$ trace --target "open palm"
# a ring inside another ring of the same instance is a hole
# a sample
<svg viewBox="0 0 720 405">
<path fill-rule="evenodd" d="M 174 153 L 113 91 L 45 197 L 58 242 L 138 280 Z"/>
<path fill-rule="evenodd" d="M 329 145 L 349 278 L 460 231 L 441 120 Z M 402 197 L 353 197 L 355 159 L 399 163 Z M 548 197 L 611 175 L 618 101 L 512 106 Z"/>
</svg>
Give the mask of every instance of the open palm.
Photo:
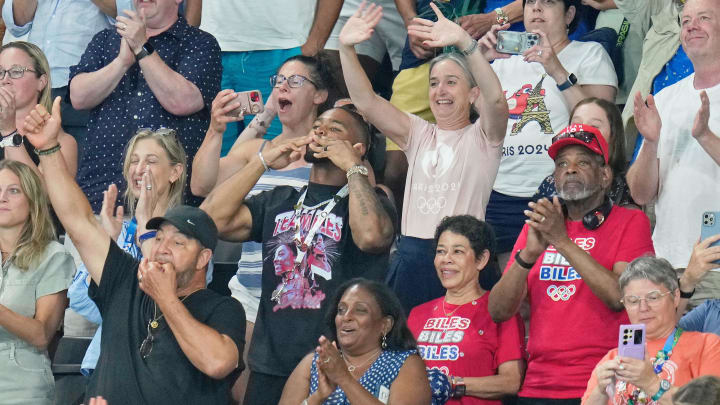
<svg viewBox="0 0 720 405">
<path fill-rule="evenodd" d="M 382 17 L 382 8 L 372 2 L 366 9 L 366 3 L 364 0 L 350 19 L 346 23 L 341 31 L 339 38 L 340 42 L 344 45 L 351 46 L 362 42 L 370 38 L 374 32 L 374 28 L 378 23 Z"/>
<path fill-rule="evenodd" d="M 436 22 L 420 18 L 415 18 L 410 26 L 408 26 L 408 33 L 423 39 L 423 44 L 430 47 L 436 48 L 459 44 L 469 35 L 459 25 L 446 18 L 435 4 L 431 2 L 430 5 L 434 11 L 438 19 Z"/>
</svg>

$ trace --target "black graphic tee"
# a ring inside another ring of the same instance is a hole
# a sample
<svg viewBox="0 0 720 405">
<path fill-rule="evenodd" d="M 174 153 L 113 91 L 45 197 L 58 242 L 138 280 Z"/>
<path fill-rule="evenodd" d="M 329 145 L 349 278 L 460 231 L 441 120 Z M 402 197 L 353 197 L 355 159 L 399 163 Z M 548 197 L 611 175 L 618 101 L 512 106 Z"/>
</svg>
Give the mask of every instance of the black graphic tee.
<svg viewBox="0 0 720 405">
<path fill-rule="evenodd" d="M 300 360 L 316 346 L 318 337 L 324 333 L 323 321 L 327 306 L 339 285 L 354 277 L 383 280 L 387 267 L 388 253 L 374 254 L 362 252 L 353 241 L 349 227 L 349 196 L 340 200 L 326 218 L 320 219 L 320 214 L 341 187 L 310 183 L 299 218 L 295 214 L 295 206 L 302 193 L 289 186 L 280 186 L 249 198 L 246 203 L 252 215 L 253 221 L 250 239 L 262 243 L 263 268 L 261 300 L 249 354 L 249 363 L 252 371 L 279 376 L 288 376 Z M 295 259 L 298 253 L 295 237 L 298 225 L 302 241 L 314 222 L 316 217 L 323 221 L 307 249 L 307 253 L 299 266 L 295 266 Z M 395 223 L 395 213 L 387 197 L 377 195 Z"/>
</svg>

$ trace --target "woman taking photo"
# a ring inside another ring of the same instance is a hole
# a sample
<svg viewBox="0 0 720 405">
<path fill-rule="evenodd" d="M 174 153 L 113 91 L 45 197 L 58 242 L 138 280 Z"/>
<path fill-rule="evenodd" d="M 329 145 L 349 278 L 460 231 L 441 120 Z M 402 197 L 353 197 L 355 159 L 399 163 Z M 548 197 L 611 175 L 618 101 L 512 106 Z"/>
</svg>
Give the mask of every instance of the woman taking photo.
<svg viewBox="0 0 720 405">
<path fill-rule="evenodd" d="M 423 39 L 426 45 L 434 47 L 453 46 L 462 51 L 465 56 L 455 53 L 443 54 L 430 63 L 429 90 L 430 107 L 438 124 L 432 124 L 414 115 L 404 113 L 375 93 L 359 62 L 353 46 L 368 39 L 382 16 L 381 8 L 371 5 L 366 8 L 363 3 L 355 14 L 347 22 L 340 35 L 340 57 L 346 84 L 354 104 L 370 123 L 391 139 L 405 152 L 409 164 L 402 215 L 401 230 L 402 234 L 387 279 L 407 312 L 415 306 L 441 296 L 444 292 L 433 267 L 433 230 L 443 217 L 464 212 L 484 219 L 485 209 L 500 161 L 501 149 L 507 123 L 507 106 L 498 80 L 488 63 L 478 50 L 478 44 L 458 25 L 444 17 L 435 4 L 430 3 L 438 17 L 437 22 L 416 18 L 409 29 L 415 35 Z M 479 112 L 480 117 L 473 121 Z"/>
<path fill-rule="evenodd" d="M 720 375 L 720 338 L 715 334 L 685 331 L 677 325 L 676 311 L 681 299 L 677 275 L 669 262 L 661 258 L 641 257 L 630 263 L 620 277 L 619 282 L 623 297 L 621 301 L 625 307 L 631 324 L 645 324 L 645 360 L 618 356 L 618 349 L 613 349 L 599 362 L 592 374 L 582 401 L 583 405 L 625 405 L 645 403 L 655 403 L 659 405 L 672 404 L 671 398 L 680 386 L 701 375 Z"/>
<path fill-rule="evenodd" d="M 329 332 L 328 337 L 321 336 L 316 351 L 307 355 L 297 366 L 286 383 L 280 405 L 314 405 L 349 404 L 353 405 L 392 404 L 426 405 L 431 403 L 431 393 L 424 364 L 418 355 L 415 343 L 398 300 L 384 284 L 360 278 L 348 281 L 339 287 L 335 298 L 328 308 L 325 322 Z"/>
<path fill-rule="evenodd" d="M 145 229 L 145 225 L 150 218 L 163 216 L 168 209 L 181 204 L 182 195 L 186 179 L 186 153 L 172 129 L 162 129 L 155 131 L 141 129 L 127 144 L 123 166 L 123 171 L 127 187 L 124 193 L 127 205 L 130 209 L 128 218 L 124 217 L 124 210 L 122 206 L 115 207 L 118 191 L 116 185 L 111 184 L 105 193 L 100 216 L 102 225 L 110 237 L 124 250 L 139 260 L 144 256 L 143 252 L 149 253 L 154 239 Z M 100 324 L 102 320 L 98 308 L 88 296 L 90 280 L 88 272 L 84 265 L 79 268 L 68 292 L 71 309 L 93 323 Z M 100 350 L 101 326 L 95 333 L 81 365 L 81 372 L 87 376 L 95 369 Z"/>
<path fill-rule="evenodd" d="M 0 48 L 0 113 L 0 133 L 4 147 L 0 148 L 0 159 L 6 158 L 22 162 L 37 171 L 39 159 L 29 141 L 22 137 L 22 130 L 25 117 L 39 102 L 49 111 L 52 105 L 51 93 L 50 70 L 47 59 L 41 50 L 34 44 L 21 41 L 7 43 Z M 74 138 L 62 130 L 58 138 L 61 148 L 60 152 L 63 156 L 69 171 L 74 176 L 77 171 L 77 144 Z"/>
<path fill-rule="evenodd" d="M 488 311 L 488 293 L 482 286 L 487 279 L 497 279 L 490 273 L 499 271 L 495 250 L 494 233 L 488 224 L 468 214 L 444 218 L 438 226 L 435 233 L 436 248 L 435 265 L 437 276 L 447 291 L 445 296 L 423 304 L 413 309 L 408 319 L 409 327 L 418 341 L 420 353 L 429 369 L 438 368 L 447 374 L 452 386 L 452 397 L 447 404 L 472 404 L 501 405 L 500 398 L 518 393 L 524 370 L 524 326 L 519 314 L 505 322 L 498 324 L 492 321 Z"/>
<path fill-rule="evenodd" d="M 0 162 L 0 249 L 2 256 L 2 267 L 0 275 L 0 393 L 0 404 L 54 404 L 54 382 L 47 350 L 48 345 L 58 330 L 67 304 L 66 291 L 75 271 L 74 260 L 56 240 L 49 212 L 49 202 L 40 179 L 34 171 L 23 163 L 6 159 Z"/>
<path fill-rule="evenodd" d="M 606 100 L 593 97 L 581 100 L 574 108 L 571 113 L 570 124 L 580 124 L 592 126 L 598 129 L 609 145 L 609 165 L 612 170 L 612 178 L 608 194 L 614 205 L 637 207 L 631 196 L 625 177 L 627 166 L 627 161 L 625 157 L 625 139 L 620 112 L 616 105 Z M 551 174 L 543 180 L 532 200 L 537 201 L 541 198 L 545 197 L 551 200 L 556 195 L 555 180 L 554 175 Z"/>
<path fill-rule="evenodd" d="M 617 89 L 617 78 L 610 58 L 599 43 L 571 41 L 567 35 L 574 30 L 578 20 L 576 16 L 580 0 L 523 0 L 524 23 L 527 31 L 538 34 L 538 42 L 519 56 L 496 52 L 497 31 L 509 26 L 495 26 L 480 39 L 480 47 L 500 80 L 509 108 L 510 115 L 503 150 L 503 155 L 487 209 L 486 220 L 492 225 L 498 239 L 498 252 L 502 254 L 501 263 L 505 262 L 524 224 L 524 210 L 544 178 L 554 170 L 554 163 L 547 153 L 553 137 L 570 121 L 570 112 L 579 101 L 589 97 L 595 97 L 613 102 Z"/>
</svg>

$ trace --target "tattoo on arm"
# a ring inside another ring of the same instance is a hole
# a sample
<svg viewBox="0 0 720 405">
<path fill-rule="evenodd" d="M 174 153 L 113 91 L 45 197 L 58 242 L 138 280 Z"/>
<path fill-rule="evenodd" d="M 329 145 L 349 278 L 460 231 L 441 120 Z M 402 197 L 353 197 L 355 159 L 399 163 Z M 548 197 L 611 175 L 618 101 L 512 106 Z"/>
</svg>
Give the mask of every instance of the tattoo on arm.
<svg viewBox="0 0 720 405">
<path fill-rule="evenodd" d="M 369 215 L 371 209 L 376 213 L 384 212 L 384 208 L 378 199 L 374 189 L 370 184 L 367 177 L 359 174 L 350 176 L 349 181 L 350 195 L 356 199 L 359 205 L 360 211 L 364 217 L 365 216 Z"/>
</svg>

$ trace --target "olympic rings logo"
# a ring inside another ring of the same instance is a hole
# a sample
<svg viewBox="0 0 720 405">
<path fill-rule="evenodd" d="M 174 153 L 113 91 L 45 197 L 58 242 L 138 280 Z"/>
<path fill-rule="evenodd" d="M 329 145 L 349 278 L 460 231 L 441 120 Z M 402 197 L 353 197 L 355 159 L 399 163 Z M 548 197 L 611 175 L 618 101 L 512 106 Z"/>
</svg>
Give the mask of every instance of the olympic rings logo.
<svg viewBox="0 0 720 405">
<path fill-rule="evenodd" d="M 554 301 L 568 301 L 572 295 L 576 292 L 576 286 L 573 284 L 567 286 L 563 285 L 559 286 L 554 285 L 550 285 L 547 289 L 547 293 L 550 298 Z"/>
<path fill-rule="evenodd" d="M 417 207 L 422 214 L 427 214 L 431 213 L 436 214 L 445 207 L 447 202 L 446 198 L 441 196 L 442 197 L 425 199 L 424 197 L 418 197 Z"/>
</svg>

